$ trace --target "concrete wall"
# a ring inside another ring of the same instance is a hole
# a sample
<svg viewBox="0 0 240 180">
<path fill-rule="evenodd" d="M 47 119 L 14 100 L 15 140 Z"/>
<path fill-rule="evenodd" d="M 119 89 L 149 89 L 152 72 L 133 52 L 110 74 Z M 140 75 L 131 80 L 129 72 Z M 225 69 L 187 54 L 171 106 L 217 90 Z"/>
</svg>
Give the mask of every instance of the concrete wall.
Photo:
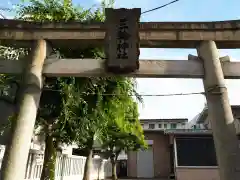
<svg viewBox="0 0 240 180">
<path fill-rule="evenodd" d="M 176 180 L 220 180 L 219 174 L 218 170 L 219 172 L 218 166 L 177 166 L 176 160 L 176 156 L 177 154 L 175 153 L 175 173 Z M 174 147 L 176 148 L 176 142 L 176 141 L 174 141 Z M 189 135 L 190 137 L 192 136 L 190 135 Z M 176 152 L 176 149 L 175 150 L 175 151 Z"/>
<path fill-rule="evenodd" d="M 143 121 L 140 121 L 141 124 L 144 130 L 153 130 L 157 131 L 167 129 L 172 129 L 171 126 L 171 124 L 176 124 L 176 129 L 182 129 L 186 128 L 187 122 L 185 121 L 176 121 L 172 120 L 172 122 L 169 118 L 169 120 L 161 121 L 156 121 L 152 120 L 146 121 L 147 120 Z M 149 124 L 153 124 L 156 126 L 152 129 L 153 128 L 149 128 Z M 160 128 L 159 126 L 160 124 Z"/>
<path fill-rule="evenodd" d="M 220 180 L 219 173 L 218 174 L 218 169 L 216 166 L 215 168 L 213 167 L 200 168 L 194 167 L 177 167 L 176 170 L 176 180 Z"/>
<path fill-rule="evenodd" d="M 152 146 L 153 150 L 154 166 L 154 176 L 157 177 L 161 177 L 166 178 L 164 177 L 169 177 L 170 173 L 170 158 L 169 147 L 170 145 L 169 140 L 169 136 L 167 136 L 163 134 L 160 132 L 145 132 L 145 139 L 148 140 L 153 140 L 153 144 Z M 131 177 L 137 177 L 137 152 L 128 152 L 128 176 Z"/>
<path fill-rule="evenodd" d="M 127 173 L 128 177 L 137 177 L 137 153 L 135 152 L 128 152 L 127 155 L 128 156 L 127 163 Z"/>
</svg>

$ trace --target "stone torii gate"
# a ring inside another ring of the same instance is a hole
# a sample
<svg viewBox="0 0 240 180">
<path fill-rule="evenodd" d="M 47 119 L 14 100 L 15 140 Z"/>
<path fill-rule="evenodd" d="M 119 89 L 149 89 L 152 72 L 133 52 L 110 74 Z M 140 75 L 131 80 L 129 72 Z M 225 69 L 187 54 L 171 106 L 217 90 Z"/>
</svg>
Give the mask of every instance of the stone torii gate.
<svg viewBox="0 0 240 180">
<path fill-rule="evenodd" d="M 228 98 L 227 89 L 225 85 L 224 78 L 233 79 L 240 79 L 240 62 L 230 62 L 228 57 L 220 58 L 218 52 L 217 48 L 240 48 L 240 21 L 206 22 L 156 22 L 140 23 L 139 28 L 136 23 L 140 16 L 139 9 L 130 12 L 132 16 L 128 18 L 126 23 L 129 29 L 131 42 L 137 43 L 139 38 L 140 48 L 196 48 L 198 53 L 198 57 L 190 55 L 188 60 L 184 61 L 148 60 L 139 60 L 139 70 L 138 65 L 137 44 L 133 45 L 129 49 L 127 61 L 122 58 L 123 65 L 117 58 L 108 62 L 114 66 L 118 66 L 123 70 L 131 67 L 122 75 L 131 77 L 184 78 L 202 78 L 203 80 L 211 122 L 221 180 L 236 180 L 240 178 L 240 171 L 238 161 L 240 163 L 238 141 L 233 122 L 234 121 Z M 77 76 L 81 77 L 100 76 L 109 76 L 114 75 L 106 70 L 106 64 L 104 60 L 86 59 L 49 59 L 47 58 L 51 48 L 48 44 L 48 40 L 53 47 L 75 46 L 84 47 L 89 45 L 100 46 L 104 46 L 105 42 L 105 34 L 108 44 L 108 57 L 112 57 L 117 54 L 116 39 L 116 32 L 110 26 L 119 25 L 114 18 L 119 20 L 120 12 L 110 10 L 106 13 L 112 13 L 112 19 L 108 15 L 105 23 L 82 24 L 78 22 L 64 23 L 38 23 L 13 20 L 0 20 L 0 40 L 1 45 L 21 47 L 31 47 L 31 54 L 23 61 L 18 61 L 0 60 L 0 73 L 13 74 L 24 74 L 22 98 L 19 101 L 19 111 L 17 120 L 12 129 L 12 135 L 11 140 L 7 146 L 2 167 L 1 180 L 16 180 L 23 179 L 24 175 L 31 138 L 33 130 L 42 87 L 42 75 L 47 76 Z M 125 16 L 128 12 L 126 11 L 121 13 Z"/>
</svg>

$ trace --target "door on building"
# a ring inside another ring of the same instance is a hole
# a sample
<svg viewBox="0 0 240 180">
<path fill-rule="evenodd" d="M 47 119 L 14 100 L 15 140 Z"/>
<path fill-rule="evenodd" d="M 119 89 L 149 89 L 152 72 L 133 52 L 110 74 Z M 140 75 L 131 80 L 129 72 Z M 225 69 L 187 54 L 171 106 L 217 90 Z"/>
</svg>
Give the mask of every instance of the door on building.
<svg viewBox="0 0 240 180">
<path fill-rule="evenodd" d="M 153 151 L 152 147 L 150 147 L 146 150 L 139 150 L 137 154 L 137 177 L 140 178 L 152 178 L 154 177 L 154 173 L 153 158 Z"/>
<path fill-rule="evenodd" d="M 126 178 L 127 176 L 127 161 L 125 160 L 119 160 L 118 163 L 118 170 L 117 174 L 118 172 L 118 177 L 121 178 Z"/>
</svg>

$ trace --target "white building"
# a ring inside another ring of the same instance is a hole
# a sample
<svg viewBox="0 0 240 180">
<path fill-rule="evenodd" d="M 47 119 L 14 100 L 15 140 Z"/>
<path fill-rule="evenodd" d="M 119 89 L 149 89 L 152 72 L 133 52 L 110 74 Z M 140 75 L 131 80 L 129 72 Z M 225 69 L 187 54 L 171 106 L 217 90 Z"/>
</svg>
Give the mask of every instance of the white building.
<svg viewBox="0 0 240 180">
<path fill-rule="evenodd" d="M 188 123 L 188 119 L 186 118 L 180 118 L 178 119 L 140 119 L 140 122 L 142 126 L 144 131 L 160 130 L 165 131 L 163 130 L 174 129 L 182 129 L 186 128 L 186 127 Z"/>
</svg>

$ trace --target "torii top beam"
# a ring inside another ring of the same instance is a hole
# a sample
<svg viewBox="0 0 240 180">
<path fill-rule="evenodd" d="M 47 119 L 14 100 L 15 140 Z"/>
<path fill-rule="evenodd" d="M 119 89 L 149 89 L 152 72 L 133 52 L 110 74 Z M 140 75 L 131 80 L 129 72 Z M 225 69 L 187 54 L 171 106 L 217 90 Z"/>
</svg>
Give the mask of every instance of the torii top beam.
<svg viewBox="0 0 240 180">
<path fill-rule="evenodd" d="M 196 48 L 196 43 L 202 40 L 211 40 L 215 41 L 218 47 L 223 49 L 228 48 L 240 48 L 240 20 L 235 20 L 231 21 L 207 22 L 144 22 L 140 23 L 140 42 L 142 48 Z M 58 47 L 65 46 L 69 43 L 73 49 L 74 47 L 93 46 L 103 46 L 105 35 L 105 27 L 104 23 L 82 23 L 74 21 L 75 22 L 47 22 L 41 23 L 16 20 L 4 20 L 0 19 L 0 34 L 1 44 L 12 46 L 14 44 L 20 47 L 24 47 L 28 46 L 28 40 L 46 39 L 52 42 L 53 46 Z"/>
</svg>

